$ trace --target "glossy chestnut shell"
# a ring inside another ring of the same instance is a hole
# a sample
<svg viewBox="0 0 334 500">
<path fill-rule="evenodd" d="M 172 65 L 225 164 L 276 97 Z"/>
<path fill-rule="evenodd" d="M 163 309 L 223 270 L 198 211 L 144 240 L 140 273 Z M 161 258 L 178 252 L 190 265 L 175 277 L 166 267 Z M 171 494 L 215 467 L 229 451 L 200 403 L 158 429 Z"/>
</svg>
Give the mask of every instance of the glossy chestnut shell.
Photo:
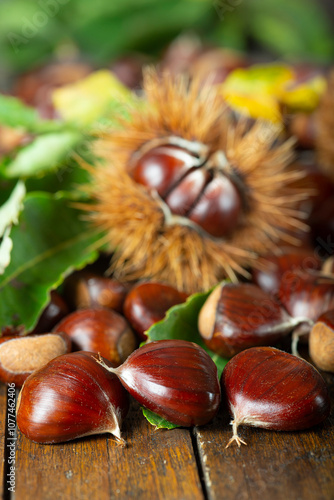
<svg viewBox="0 0 334 500">
<path fill-rule="evenodd" d="M 240 439 L 237 435 L 237 426 L 242 425 L 248 425 L 267 429 L 287 431 L 307 429 L 324 421 L 330 413 L 330 403 L 329 394 L 325 383 L 318 371 L 310 364 L 300 358 L 271 347 L 259 347 L 246 350 L 235 356 L 225 367 L 221 379 L 222 389 L 225 394 L 233 420 L 234 435 L 230 442 L 235 440 L 240 445 Z"/>
<path fill-rule="evenodd" d="M 221 167 L 220 162 L 225 166 L 225 157 L 221 151 L 212 158 L 202 158 L 187 149 L 171 144 L 167 144 L 151 148 L 136 159 L 131 170 L 133 179 L 137 182 L 156 192 L 166 205 L 172 214 L 184 217 L 215 238 L 222 238 L 231 233 L 240 222 L 243 209 L 243 203 L 239 188 L 240 180 L 237 181 L 229 166 L 228 172 Z"/>
<path fill-rule="evenodd" d="M 129 409 L 129 402 L 127 394 L 116 376 L 105 369 L 96 362 L 96 354 L 88 352 L 77 352 L 57 357 L 39 370 L 31 374 L 24 384 L 19 396 L 17 410 L 17 424 L 21 432 L 33 441 L 40 443 L 60 443 L 89 435 L 110 432 L 121 441 L 120 430 L 121 424 Z M 108 360 L 103 361 L 110 366 Z"/>
</svg>

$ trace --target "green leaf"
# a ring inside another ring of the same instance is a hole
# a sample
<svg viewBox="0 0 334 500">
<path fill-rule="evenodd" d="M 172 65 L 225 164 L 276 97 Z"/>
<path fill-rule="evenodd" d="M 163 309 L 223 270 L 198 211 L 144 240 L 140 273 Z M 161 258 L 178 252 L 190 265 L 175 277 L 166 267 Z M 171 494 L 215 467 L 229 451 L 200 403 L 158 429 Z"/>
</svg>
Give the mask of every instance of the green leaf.
<svg viewBox="0 0 334 500">
<path fill-rule="evenodd" d="M 26 192 L 25 186 L 23 182 L 19 181 L 6 201 L 0 208 L 0 275 L 4 273 L 4 271 L 10 262 L 10 257 L 13 244 L 10 234 L 11 228 L 13 224 L 17 224 L 19 215 L 23 207 L 23 202 Z"/>
<path fill-rule="evenodd" d="M 49 171 L 56 170 L 65 159 L 70 156 L 74 149 L 83 137 L 79 132 L 71 131 L 62 131 L 62 132 L 46 134 L 38 137 L 29 145 L 21 149 L 14 159 L 3 167 L 2 165 L 3 170 L 2 174 L 9 178 L 20 177 L 29 177 L 38 175 Z"/>
<path fill-rule="evenodd" d="M 35 325 L 42 311 L 48 303 L 50 291 L 60 285 L 65 277 L 75 269 L 81 268 L 88 263 L 96 260 L 98 254 L 96 249 L 99 241 L 100 235 L 92 231 L 82 219 L 82 213 L 71 206 L 66 198 L 57 199 L 53 196 L 45 193 L 29 193 L 26 197 L 18 226 L 13 227 L 11 234 L 13 245 L 10 264 L 0 278 L 0 328 L 11 325 L 16 326 L 24 325 L 27 331 L 31 330 Z"/>
<path fill-rule="evenodd" d="M 74 200 L 78 200 L 89 199 L 89 195 L 78 187 L 90 182 L 91 176 L 86 170 L 82 168 L 74 161 L 66 162 L 66 163 L 55 172 L 48 173 L 44 175 L 36 177 L 32 177 L 26 180 L 27 191 L 44 191 L 50 193 L 56 194 L 57 197 L 65 196 Z"/>
<path fill-rule="evenodd" d="M 161 417 L 155 413 L 151 411 L 146 408 L 142 408 L 143 415 L 144 415 L 151 425 L 155 426 L 156 429 L 160 429 L 162 428 L 169 429 L 173 429 L 179 427 L 178 425 L 174 424 L 171 423 Z"/>
<path fill-rule="evenodd" d="M 174 306 L 168 310 L 165 318 L 151 327 L 146 333 L 150 341 L 168 339 L 181 339 L 197 343 L 206 350 L 215 363 L 217 367 L 219 378 L 228 360 L 219 356 L 208 349 L 205 345 L 199 333 L 197 323 L 200 310 L 211 291 L 210 289 L 208 292 L 195 294 L 189 297 L 185 303 Z"/>
<path fill-rule="evenodd" d="M 248 5 L 250 22 L 249 27 L 252 36 L 264 46 L 278 55 L 289 60 L 303 59 L 308 61 L 313 59 L 322 62 L 330 61 L 333 56 L 334 43 L 330 24 L 323 10 L 315 0 L 279 0 L 267 0 L 264 6 L 263 0 L 251 0 Z"/>
<path fill-rule="evenodd" d="M 41 119 L 36 109 L 26 106 L 22 101 L 17 98 L 0 94 L 0 124 L 3 125 L 14 128 L 21 128 L 32 133 L 44 133 L 60 129 L 64 126 L 62 122 Z"/>
<path fill-rule="evenodd" d="M 23 206 L 22 203 L 26 192 L 24 183 L 21 181 L 19 181 L 13 190 L 10 196 L 6 202 L 0 207 L 0 238 L 4 233 L 6 228 L 13 224 L 17 224 L 19 214 Z"/>
</svg>

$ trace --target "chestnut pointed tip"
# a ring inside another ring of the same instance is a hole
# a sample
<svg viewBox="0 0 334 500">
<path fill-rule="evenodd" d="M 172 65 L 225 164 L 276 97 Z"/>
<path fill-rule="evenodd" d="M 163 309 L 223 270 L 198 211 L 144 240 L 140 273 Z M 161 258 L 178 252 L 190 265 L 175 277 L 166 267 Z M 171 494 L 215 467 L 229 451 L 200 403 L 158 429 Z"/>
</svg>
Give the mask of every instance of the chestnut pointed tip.
<svg viewBox="0 0 334 500">
<path fill-rule="evenodd" d="M 122 448 L 128 447 L 127 446 L 127 441 L 125 439 L 121 438 L 117 438 L 116 441 L 116 446 Z"/>
<path fill-rule="evenodd" d="M 239 448 L 241 447 L 241 444 L 243 444 L 247 446 L 247 444 L 244 440 L 239 437 L 237 433 L 237 429 L 239 424 L 234 420 L 230 422 L 230 426 L 231 424 L 233 428 L 233 435 L 225 447 L 226 450 L 233 442 L 236 442 Z"/>
<path fill-rule="evenodd" d="M 123 448 L 127 446 L 127 442 L 126 441 L 121 435 L 121 431 L 119 423 L 117 421 L 117 423 L 113 429 L 109 431 L 112 435 L 114 439 L 116 446 L 119 447 Z"/>
</svg>

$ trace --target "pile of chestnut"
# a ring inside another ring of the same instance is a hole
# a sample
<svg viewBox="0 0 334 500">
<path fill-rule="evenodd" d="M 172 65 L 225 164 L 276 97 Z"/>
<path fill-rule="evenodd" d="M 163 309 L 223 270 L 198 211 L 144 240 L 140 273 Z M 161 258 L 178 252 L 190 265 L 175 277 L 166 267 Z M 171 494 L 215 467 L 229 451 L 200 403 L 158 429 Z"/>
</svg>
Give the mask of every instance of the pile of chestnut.
<svg viewBox="0 0 334 500">
<path fill-rule="evenodd" d="M 297 342 L 299 338 L 308 340 L 311 359 L 318 368 L 334 372 L 334 263 L 332 257 L 323 262 L 308 250 L 293 250 L 281 255 L 264 258 L 261 270 L 254 270 L 252 283 L 220 283 L 210 293 L 199 314 L 198 329 L 207 347 L 224 358 L 230 358 L 219 380 L 216 366 L 207 352 L 197 344 L 181 340 L 161 340 L 138 345 L 147 339 L 146 332 L 151 325 L 162 319 L 169 308 L 186 301 L 187 295 L 166 284 L 151 282 L 136 283 L 131 286 L 86 270 L 75 273 L 65 281 L 61 297 L 56 291 L 52 293 L 50 302 L 34 331 L 27 335 L 10 335 L 10 329 L 0 340 L 0 380 L 22 386 L 17 405 L 17 425 L 29 439 L 39 443 L 58 443 L 84 436 L 109 432 L 122 444 L 121 425 L 129 409 L 129 394 L 142 405 L 175 425 L 184 426 L 204 425 L 213 419 L 221 407 L 221 399 L 227 403 L 232 416 L 233 436 L 228 445 L 235 440 L 238 445 L 245 442 L 237 434 L 238 425 L 248 425 L 277 430 L 298 430 L 308 428 L 324 421 L 330 413 L 330 401 L 326 384 L 317 369 L 298 355 Z M 275 347 L 292 332 L 292 355 Z"/>
</svg>

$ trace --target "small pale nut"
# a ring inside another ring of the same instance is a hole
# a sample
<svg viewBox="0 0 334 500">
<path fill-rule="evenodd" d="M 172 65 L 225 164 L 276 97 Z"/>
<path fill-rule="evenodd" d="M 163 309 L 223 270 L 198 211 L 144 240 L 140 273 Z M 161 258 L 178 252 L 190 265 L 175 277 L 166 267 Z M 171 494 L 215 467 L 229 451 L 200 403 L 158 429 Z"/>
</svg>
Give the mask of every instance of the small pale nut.
<svg viewBox="0 0 334 500">
<path fill-rule="evenodd" d="M 20 387 L 31 373 L 47 364 L 50 360 L 60 355 L 70 352 L 71 348 L 71 342 L 68 336 L 62 332 L 57 333 L 49 333 L 38 335 L 4 337 L 0 339 L 0 381 L 7 383 L 15 383 L 16 386 Z"/>
</svg>

